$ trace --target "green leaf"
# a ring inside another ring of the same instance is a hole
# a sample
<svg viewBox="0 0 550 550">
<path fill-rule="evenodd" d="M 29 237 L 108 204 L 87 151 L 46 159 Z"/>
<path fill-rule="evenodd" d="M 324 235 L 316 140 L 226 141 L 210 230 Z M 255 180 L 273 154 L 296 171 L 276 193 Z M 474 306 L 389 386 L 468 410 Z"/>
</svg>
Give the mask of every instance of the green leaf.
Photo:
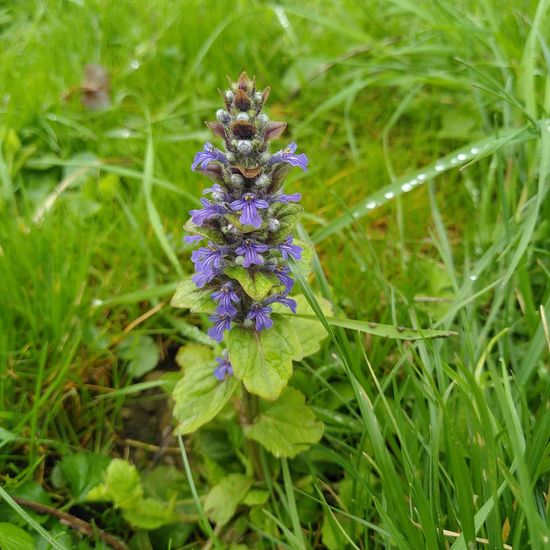
<svg viewBox="0 0 550 550">
<path fill-rule="evenodd" d="M 83 500 L 92 488 L 101 483 L 103 473 L 107 468 L 110 462 L 109 457 L 88 453 L 77 453 L 64 458 L 56 464 L 52 473 L 52 480 L 57 487 L 67 487 L 75 501 L 79 502 Z"/>
<path fill-rule="evenodd" d="M 260 301 L 267 296 L 272 287 L 280 284 L 278 278 L 273 274 L 266 273 L 259 271 L 252 271 L 240 266 L 227 267 L 224 271 L 226 275 L 238 281 L 245 292 L 255 301 Z"/>
<path fill-rule="evenodd" d="M 251 489 L 246 495 L 242 502 L 248 506 L 257 506 L 264 505 L 268 500 L 270 495 L 269 491 L 264 490 L 260 489 Z"/>
<path fill-rule="evenodd" d="M 163 502 L 150 498 L 144 498 L 137 501 L 134 506 L 124 509 L 123 512 L 125 519 L 135 527 L 146 529 L 155 529 L 164 525 L 181 521 L 180 516 L 174 511 L 175 501 L 168 503 Z"/>
<path fill-rule="evenodd" d="M 109 500 L 114 502 L 115 506 L 122 508 L 132 508 L 136 502 L 143 498 L 143 490 L 138 471 L 135 466 L 122 459 L 112 459 L 104 475 L 104 482 L 91 489 L 86 496 L 86 500 L 91 501 L 98 501 Z"/>
<path fill-rule="evenodd" d="M 293 328 L 300 342 L 302 351 L 301 356 L 295 354 L 293 359 L 299 360 L 319 351 L 322 340 L 326 339 L 327 333 L 321 322 L 315 317 L 312 309 L 303 295 L 293 296 L 297 303 L 297 310 L 296 314 L 290 314 L 288 317 Z M 325 315 L 332 315 L 332 306 L 330 302 L 324 298 L 317 296 L 318 303 Z M 314 317 L 308 319 L 299 317 L 297 315 L 309 315 Z"/>
<path fill-rule="evenodd" d="M 313 249 L 310 245 L 303 241 L 294 238 L 294 243 L 302 248 L 301 259 L 294 262 L 294 269 L 298 269 L 304 278 L 308 277 L 312 270 Z"/>
<path fill-rule="evenodd" d="M 219 525 L 224 525 L 233 517 L 239 504 L 245 497 L 249 490 L 252 483 L 251 479 L 242 474 L 229 474 L 220 480 L 220 482 L 212 488 L 206 497 L 204 505 L 205 512 L 207 516 Z"/>
<path fill-rule="evenodd" d="M 202 363 L 207 362 L 212 363 L 214 360 L 214 350 L 210 347 L 202 344 L 194 343 L 188 343 L 178 349 L 175 359 L 176 363 L 183 369 L 187 369 L 197 363 Z"/>
<path fill-rule="evenodd" d="M 184 231 L 194 234 L 200 235 L 208 239 L 218 241 L 220 236 L 220 232 L 214 229 L 209 228 L 205 226 L 198 226 L 193 223 L 190 218 L 183 226 Z"/>
<path fill-rule="evenodd" d="M 192 433 L 200 427 L 213 419 L 230 399 L 238 384 L 238 380 L 233 376 L 221 382 L 213 375 L 216 365 L 213 361 L 213 355 L 212 350 L 208 356 L 205 350 L 199 351 L 199 345 L 191 344 L 184 348 L 194 347 L 178 354 L 184 366 L 184 374 L 182 379 L 177 383 L 173 393 L 173 398 L 175 402 L 173 414 L 179 423 L 176 433 L 183 434 Z"/>
<path fill-rule="evenodd" d="M 272 317 L 274 322 L 273 328 L 259 332 L 251 329 L 236 327 L 229 332 L 227 342 L 230 361 L 232 365 L 235 377 L 243 381 L 246 388 L 249 392 L 268 400 L 273 400 L 277 399 L 286 385 L 292 374 L 292 358 L 301 347 L 294 330 L 287 318 L 274 314 Z"/>
<path fill-rule="evenodd" d="M 9 523 L 2 522 L 0 525 L 0 547 L 3 550 L 34 550 L 35 546 L 33 537 L 28 533 L 19 527 Z"/>
<path fill-rule="evenodd" d="M 323 423 L 317 420 L 312 410 L 305 405 L 305 396 L 293 387 L 287 387 L 277 401 L 266 408 L 252 425 L 245 428 L 245 434 L 247 438 L 257 441 L 278 458 L 282 456 L 291 458 L 308 449 L 311 444 L 316 443 L 321 439 L 324 429 Z"/>
<path fill-rule="evenodd" d="M 189 277 L 177 285 L 175 293 L 171 301 L 171 306 L 177 308 L 188 309 L 192 312 L 197 312 L 212 313 L 215 309 L 215 304 L 210 295 L 210 291 L 207 291 L 197 288 L 191 277 Z"/>
<path fill-rule="evenodd" d="M 154 369 L 158 363 L 160 357 L 158 348 L 153 338 L 147 335 L 137 334 L 132 334 L 119 344 L 118 351 L 121 358 L 129 362 L 128 368 L 128 372 L 132 377 L 136 378 L 140 377 Z"/>
<path fill-rule="evenodd" d="M 326 320 L 329 325 L 355 330 L 366 333 L 393 339 L 410 340 L 417 340 L 439 338 L 445 338 L 458 335 L 457 332 L 449 330 L 423 329 L 417 329 L 393 325 L 382 324 L 345 318 L 339 318 L 327 317 Z M 313 315 L 305 315 L 300 317 L 304 320 L 314 320 L 317 318 Z"/>
<path fill-rule="evenodd" d="M 299 221 L 304 211 L 302 206 L 292 203 L 288 204 L 276 203 L 269 208 L 269 216 L 275 218 L 280 222 L 280 226 L 272 235 L 273 242 L 276 244 L 287 238 Z"/>
</svg>

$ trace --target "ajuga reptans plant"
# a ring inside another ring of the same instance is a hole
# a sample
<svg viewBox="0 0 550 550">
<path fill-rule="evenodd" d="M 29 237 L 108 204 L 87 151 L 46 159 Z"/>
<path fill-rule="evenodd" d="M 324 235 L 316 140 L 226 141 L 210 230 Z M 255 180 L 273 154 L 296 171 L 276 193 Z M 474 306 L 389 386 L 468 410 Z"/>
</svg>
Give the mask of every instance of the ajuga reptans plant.
<svg viewBox="0 0 550 550">
<path fill-rule="evenodd" d="M 292 142 L 285 147 L 270 151 L 271 142 L 281 136 L 287 127 L 285 122 L 271 121 L 263 111 L 270 89 L 257 90 L 255 80 L 242 73 L 223 95 L 225 106 L 216 112 L 216 121 L 206 123 L 220 145 L 216 146 L 209 142 L 195 156 L 191 169 L 212 181 L 204 190 L 200 208 L 193 209 L 185 226 L 185 242 L 198 244 L 191 256 L 195 273 L 179 284 L 172 302 L 173 306 L 208 314 L 208 332 L 212 346 L 199 352 L 190 343 L 183 351 L 184 375 L 174 391 L 175 405 L 174 414 L 180 422 L 179 433 L 190 433 L 213 418 L 236 392 L 241 391 L 241 403 L 257 396 L 270 401 L 286 399 L 285 410 L 295 410 L 296 416 L 311 427 L 309 442 L 318 441 L 323 427 L 305 405 L 304 396 L 292 388 L 286 388 L 293 371 L 293 363 L 318 350 L 325 333 L 319 322 L 311 318 L 311 310 L 302 296 L 290 296 L 296 287 L 291 268 L 307 277 L 311 252 L 308 246 L 294 239 L 293 231 L 301 216 L 300 193 L 287 193 L 282 189 L 285 178 L 294 166 L 307 172 L 308 160 L 304 153 L 297 153 L 297 145 Z M 300 443 L 284 449 L 271 449 L 249 425 L 247 436 L 260 442 L 277 454 L 292 456 L 303 449 L 308 440 L 302 428 L 296 438 Z M 249 422 L 258 428 L 259 419 L 249 418 Z"/>
</svg>

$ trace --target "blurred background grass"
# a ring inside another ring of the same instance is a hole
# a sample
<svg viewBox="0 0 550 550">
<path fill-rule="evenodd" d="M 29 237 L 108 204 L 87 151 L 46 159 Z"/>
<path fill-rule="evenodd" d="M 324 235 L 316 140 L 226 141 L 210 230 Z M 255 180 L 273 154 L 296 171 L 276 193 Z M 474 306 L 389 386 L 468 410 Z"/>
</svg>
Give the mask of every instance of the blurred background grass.
<svg viewBox="0 0 550 550">
<path fill-rule="evenodd" d="M 164 403 L 163 394 L 117 393 L 111 400 L 96 397 L 133 383 L 120 344 L 131 333 L 152 336 L 160 352 L 161 368 L 170 369 L 177 345 L 200 337 L 201 318 L 182 318 L 167 305 L 173 283 L 190 270 L 190 250 L 182 242 L 182 225 L 206 183 L 189 169 L 194 154 L 209 136 L 204 125 L 221 103 L 217 90 L 244 70 L 256 76 L 259 87 L 272 86 L 268 109 L 272 118 L 288 121 L 287 141 L 295 140 L 310 159 L 311 171 L 290 178 L 286 189 L 303 193 L 304 231 L 313 236 L 382 187 L 435 162 L 460 147 L 515 129 L 527 129 L 466 165 L 460 164 L 408 193 L 389 197 L 384 204 L 315 244 L 333 298 L 343 316 L 392 324 L 452 327 L 460 336 L 446 341 L 412 346 L 347 334 L 347 359 L 371 401 L 386 454 L 371 459 L 372 423 L 352 435 L 327 421 L 327 435 L 317 451 L 329 465 L 319 469 L 312 457 L 293 467 L 295 478 L 316 474 L 338 495 L 345 470 L 351 467 L 366 484 L 359 496 L 330 503 L 365 521 L 353 542 L 362 548 L 444 547 L 443 528 L 465 533 L 473 545 L 473 517 L 491 497 L 493 501 L 480 536 L 489 538 L 491 547 L 543 548 L 549 539 L 544 517 L 548 508 L 548 335 L 543 320 L 548 308 L 548 131 L 550 88 L 547 1 L 376 2 L 148 1 L 49 1 L 0 3 L 0 426 L 0 472 L 9 488 L 32 478 L 47 485 L 49 469 L 59 455 L 82 448 L 113 455 L 127 453 L 129 436 L 158 444 L 156 425 L 150 433 L 128 432 L 128 420 L 145 402 Z M 295 375 L 298 386 L 314 367 L 318 381 L 306 394 L 321 408 L 363 418 L 332 344 Z M 86 63 L 103 64 L 111 79 L 111 108 L 95 112 L 82 105 L 80 89 Z M 154 149 L 154 184 L 151 192 L 144 188 L 143 169 L 149 131 Z M 400 507 L 423 527 L 414 537 L 391 514 Z M 405 500 L 396 503 L 384 491 L 385 476 L 397 476 Z M 319 544 L 319 519 L 302 521 L 309 547 Z M 326 383 L 343 391 L 344 401 L 327 397 Z M 351 544 L 335 527 L 335 548 Z M 49 209 L 43 209 L 59 185 L 63 189 Z"/>
</svg>

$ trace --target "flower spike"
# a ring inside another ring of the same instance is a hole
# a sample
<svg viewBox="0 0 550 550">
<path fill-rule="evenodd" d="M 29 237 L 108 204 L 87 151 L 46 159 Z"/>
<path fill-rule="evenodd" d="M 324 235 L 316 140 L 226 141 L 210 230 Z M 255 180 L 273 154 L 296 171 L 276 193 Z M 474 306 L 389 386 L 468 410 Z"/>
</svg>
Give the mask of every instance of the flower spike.
<svg viewBox="0 0 550 550">
<path fill-rule="evenodd" d="M 263 111 L 270 89 L 257 90 L 255 81 L 243 72 L 223 95 L 225 105 L 216 111 L 216 121 L 206 123 L 214 135 L 223 140 L 224 150 L 220 150 L 209 142 L 195 155 L 191 168 L 214 181 L 214 185 L 204 189 L 200 208 L 190 211 L 192 224 L 186 224 L 186 230 L 199 235 L 184 237 L 188 244 L 208 238 L 208 245 L 196 249 L 190 256 L 196 270 L 191 280 L 213 300 L 215 311 L 208 318 L 213 324 L 207 332 L 217 343 L 223 340 L 225 332 L 236 326 L 259 332 L 270 329 L 277 320 L 272 308 L 284 306 L 296 313 L 296 302 L 288 296 L 295 284 L 288 263 L 288 259 L 301 260 L 302 248 L 293 242 L 292 227 L 303 209 L 297 204 L 301 199 L 301 193 L 283 193 L 283 180 L 293 166 L 308 171 L 308 158 L 304 153 L 296 154 L 297 146 L 294 142 L 273 154 L 268 151 L 270 142 L 280 137 L 287 127 L 285 122 L 271 121 Z M 213 375 L 221 382 L 233 374 L 233 369 L 226 357 L 220 357 Z M 259 282 L 260 288 L 267 284 L 267 290 L 259 294 L 257 288 L 246 281 Z"/>
</svg>

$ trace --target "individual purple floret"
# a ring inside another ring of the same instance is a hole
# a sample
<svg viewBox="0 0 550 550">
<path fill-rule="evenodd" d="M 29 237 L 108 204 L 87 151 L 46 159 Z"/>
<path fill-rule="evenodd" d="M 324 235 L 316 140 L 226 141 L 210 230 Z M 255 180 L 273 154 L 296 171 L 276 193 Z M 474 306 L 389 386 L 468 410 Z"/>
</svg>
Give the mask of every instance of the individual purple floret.
<svg viewBox="0 0 550 550">
<path fill-rule="evenodd" d="M 219 273 L 216 269 L 211 271 L 198 271 L 192 276 L 192 280 L 198 288 L 202 288 L 216 278 Z"/>
<path fill-rule="evenodd" d="M 208 330 L 208 335 L 219 343 L 223 340 L 223 334 L 225 330 L 230 330 L 232 318 L 229 314 L 226 313 L 222 314 L 213 314 L 207 318 L 215 324 Z"/>
<path fill-rule="evenodd" d="M 186 235 L 183 240 L 184 240 L 185 243 L 190 244 L 202 241 L 205 238 L 201 235 Z"/>
<path fill-rule="evenodd" d="M 218 161 L 222 163 L 227 164 L 227 159 L 224 153 L 219 150 L 213 146 L 210 142 L 206 142 L 202 151 L 196 153 L 191 169 L 193 171 L 195 171 L 199 163 L 202 169 L 206 169 L 210 161 Z"/>
<path fill-rule="evenodd" d="M 277 195 L 272 198 L 272 202 L 278 202 L 282 203 L 287 204 L 291 202 L 298 202 L 300 201 L 302 197 L 301 193 L 287 194 L 282 193 L 278 195 Z"/>
<path fill-rule="evenodd" d="M 232 281 L 224 284 L 215 292 L 210 295 L 218 304 L 216 312 L 220 314 L 227 314 L 233 317 L 238 311 L 232 303 L 237 303 L 241 300 L 234 290 Z"/>
<path fill-rule="evenodd" d="M 229 204 L 232 210 L 237 211 L 242 211 L 240 218 L 240 222 L 245 225 L 250 225 L 256 228 L 260 227 L 262 223 L 262 217 L 258 214 L 258 209 L 265 209 L 269 207 L 269 203 L 265 200 L 256 198 L 256 195 L 252 193 L 244 193 L 241 199 L 234 201 Z"/>
<path fill-rule="evenodd" d="M 255 322 L 255 330 L 259 332 L 262 330 L 271 328 L 273 324 L 273 320 L 269 317 L 272 312 L 272 308 L 261 303 L 253 303 L 248 314 L 246 318 Z"/>
<path fill-rule="evenodd" d="M 213 199 L 218 201 L 222 200 L 226 200 L 227 194 L 221 185 L 215 183 L 212 187 L 206 188 L 203 190 L 202 194 L 211 194 Z"/>
<path fill-rule="evenodd" d="M 235 249 L 236 254 L 244 258 L 243 265 L 246 268 L 252 265 L 260 265 L 264 263 L 263 257 L 259 254 L 268 250 L 269 247 L 267 245 L 258 243 L 250 239 L 245 239 L 242 244 L 242 245 Z"/>
<path fill-rule="evenodd" d="M 219 381 L 223 381 L 229 377 L 233 376 L 233 369 L 231 364 L 227 358 L 221 357 L 216 358 L 218 365 L 214 371 L 214 375 Z"/>
<path fill-rule="evenodd" d="M 211 281 L 220 273 L 222 260 L 225 252 L 225 248 L 217 246 L 210 242 L 207 247 L 202 247 L 192 252 L 191 259 L 195 265 L 196 273 L 192 278 L 197 287 L 201 288 L 206 284 Z"/>
<path fill-rule="evenodd" d="M 289 267 L 284 265 L 279 265 L 274 268 L 274 273 L 285 288 L 287 295 L 292 289 L 294 284 L 294 280 L 288 275 L 292 272 Z"/>
<path fill-rule="evenodd" d="M 297 304 L 295 300 L 286 296 L 282 294 L 277 294 L 270 297 L 263 301 L 264 305 L 269 305 L 273 303 L 279 303 L 287 307 L 294 313 L 296 313 Z"/>
<path fill-rule="evenodd" d="M 303 153 L 297 155 L 293 155 L 297 147 L 296 143 L 292 141 L 286 148 L 279 151 L 270 157 L 270 164 L 276 164 L 281 162 L 290 164 L 292 166 L 296 166 L 300 168 L 304 171 L 307 171 L 308 167 L 308 160 L 307 156 Z"/>
<path fill-rule="evenodd" d="M 284 242 L 278 245 L 277 248 L 280 252 L 284 260 L 288 260 L 289 256 L 298 261 L 301 257 L 302 249 L 300 246 L 292 244 L 293 243 L 293 239 L 292 235 L 289 235 Z"/>
<path fill-rule="evenodd" d="M 228 211 L 224 206 L 217 204 L 212 203 L 212 202 L 205 198 L 201 198 L 200 200 L 203 206 L 203 209 L 194 209 L 190 211 L 191 218 L 193 223 L 198 226 L 202 226 L 204 222 L 211 219 L 216 218 L 222 215 Z"/>
<path fill-rule="evenodd" d="M 202 271 L 208 271 L 220 268 L 225 249 L 210 242 L 209 241 L 208 246 L 200 248 L 192 252 L 191 259 L 195 265 L 196 269 L 200 269 Z"/>
</svg>

